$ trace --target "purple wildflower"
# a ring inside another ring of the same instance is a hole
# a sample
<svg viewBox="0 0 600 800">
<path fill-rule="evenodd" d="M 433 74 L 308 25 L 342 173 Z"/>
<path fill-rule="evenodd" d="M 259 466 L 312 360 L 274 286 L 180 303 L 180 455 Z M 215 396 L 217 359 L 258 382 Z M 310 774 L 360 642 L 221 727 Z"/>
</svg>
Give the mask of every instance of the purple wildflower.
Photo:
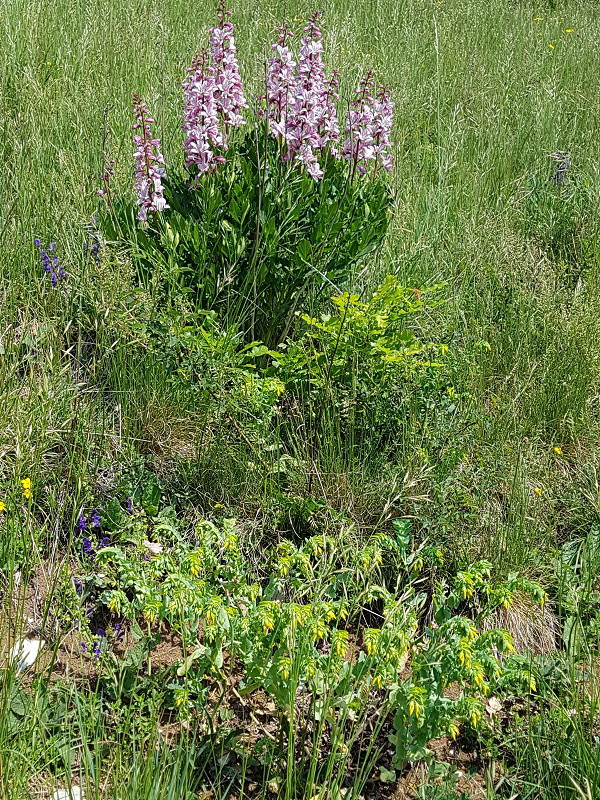
<svg viewBox="0 0 600 800">
<path fill-rule="evenodd" d="M 301 39 L 297 68 L 288 44 L 289 32 L 286 28 L 281 28 L 279 38 L 273 48 L 277 54 L 270 60 L 267 75 L 267 102 L 269 125 L 272 134 L 286 141 L 287 147 L 286 159 L 302 163 L 313 179 L 318 180 L 324 175 L 318 159 L 318 153 L 328 146 L 333 155 L 338 155 L 339 126 L 336 107 L 338 96 L 338 77 L 336 72 L 327 82 L 324 68 L 322 35 L 319 25 L 321 12 L 317 12 L 308 21 L 304 29 L 306 35 Z"/>
<path fill-rule="evenodd" d="M 81 595 L 83 590 L 83 585 L 81 581 L 74 577 L 73 581 L 76 592 L 79 595 Z"/>
<path fill-rule="evenodd" d="M 125 632 L 123 624 L 117 621 L 114 626 L 115 638 L 116 642 L 122 642 L 125 636 Z"/>
<path fill-rule="evenodd" d="M 188 71 L 188 79 L 183 83 L 184 107 L 183 129 L 186 135 L 184 146 L 187 167 L 196 166 L 199 175 L 211 171 L 224 162 L 223 156 L 215 154 L 215 150 L 225 147 L 225 141 L 218 124 L 218 110 L 215 97 L 216 87 L 213 69 L 209 66 L 207 53 L 204 49 L 200 55 L 195 57 Z"/>
<path fill-rule="evenodd" d="M 90 519 L 90 527 L 95 528 L 101 528 L 101 519 L 98 510 L 94 509 L 92 512 Z"/>
<path fill-rule="evenodd" d="M 76 527 L 80 532 L 84 531 L 87 527 L 87 521 L 85 516 L 83 512 L 81 512 L 77 520 Z"/>
<path fill-rule="evenodd" d="M 60 265 L 58 256 L 55 253 L 56 243 L 51 242 L 46 250 L 38 237 L 34 238 L 34 244 L 39 250 L 40 258 L 44 272 L 49 276 L 52 286 L 57 287 L 62 279 L 64 279 L 66 275 L 64 268 Z"/>
<path fill-rule="evenodd" d="M 249 107 L 244 94 L 237 58 L 237 54 L 233 32 L 235 28 L 228 18 L 233 13 L 226 9 L 225 0 L 220 0 L 217 9 L 218 26 L 211 28 L 210 37 L 213 63 L 214 87 L 214 94 L 217 111 L 224 123 L 225 129 L 224 139 L 226 143 L 228 127 L 238 128 L 245 123 L 241 112 Z"/>
<path fill-rule="evenodd" d="M 306 167 L 307 173 L 317 181 L 322 177 L 323 173 L 318 161 L 316 152 L 320 149 L 321 143 L 319 132 L 323 122 L 327 104 L 326 97 L 327 92 L 325 73 L 322 58 L 323 47 L 322 36 L 318 23 L 322 12 L 316 12 L 309 20 L 304 29 L 307 35 L 301 40 L 297 68 L 297 80 L 291 105 L 287 128 L 288 155 L 292 160 L 296 159 Z"/>
<path fill-rule="evenodd" d="M 82 641 L 80 644 L 80 648 L 82 653 L 86 653 L 87 649 L 86 643 Z"/>
<path fill-rule="evenodd" d="M 93 558 L 95 554 L 95 551 L 89 538 L 85 537 L 83 540 L 83 549 L 85 554 Z"/>
<path fill-rule="evenodd" d="M 160 140 L 152 137 L 151 126 L 154 122 L 142 97 L 134 95 L 133 100 L 133 111 L 136 121 L 133 126 L 133 131 L 139 131 L 133 138 L 135 148 L 136 170 L 136 181 L 138 196 L 137 204 L 140 208 L 137 219 L 146 220 L 148 212 L 158 213 L 168 208 L 164 195 L 162 180 L 166 173 L 164 165 L 164 159 L 160 151 Z"/>
<path fill-rule="evenodd" d="M 127 514 L 132 515 L 133 513 L 133 500 L 132 496 L 127 498 L 126 510 Z"/>
<path fill-rule="evenodd" d="M 106 536 L 102 538 L 101 538 L 98 543 L 98 550 L 100 550 L 106 547 L 110 546 L 111 541 L 110 537 Z"/>
<path fill-rule="evenodd" d="M 98 659 L 101 653 L 102 648 L 104 641 L 106 638 L 106 630 L 99 628 L 96 635 L 96 640 L 93 652 L 94 659 Z"/>
</svg>

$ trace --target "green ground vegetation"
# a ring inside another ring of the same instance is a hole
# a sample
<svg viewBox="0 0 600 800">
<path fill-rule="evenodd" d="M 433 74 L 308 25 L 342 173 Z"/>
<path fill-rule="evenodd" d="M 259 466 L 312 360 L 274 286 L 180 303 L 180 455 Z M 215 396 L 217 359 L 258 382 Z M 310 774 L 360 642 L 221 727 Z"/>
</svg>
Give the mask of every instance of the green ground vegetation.
<svg viewBox="0 0 600 800">
<path fill-rule="evenodd" d="M 393 171 L 384 191 L 374 190 L 364 228 L 347 223 L 333 249 L 300 251 L 339 270 L 329 292 L 275 281 L 278 262 L 267 246 L 241 267 L 235 302 L 210 304 L 196 283 L 176 280 L 168 242 L 158 269 L 104 211 L 97 193 L 104 164 L 115 159 L 112 193 L 132 201 L 131 95 L 139 91 L 153 110 L 168 165 L 181 158 L 181 82 L 215 15 L 211 3 L 174 0 L 6 0 L 0 29 L 0 797 L 31 800 L 79 787 L 87 800 L 224 800 L 279 797 L 291 800 L 475 797 L 555 800 L 600 797 L 600 94 L 600 8 L 590 0 L 328 0 L 323 4 L 326 66 L 340 70 L 342 86 L 351 88 L 369 68 L 390 84 L 395 106 Z M 303 2 L 238 2 L 234 6 L 237 43 L 247 94 L 259 94 L 269 45 L 283 20 L 298 29 L 315 8 Z M 233 258 L 228 238 L 206 240 L 194 258 L 216 278 Z M 41 267 L 34 238 L 53 243 L 67 275 L 63 286 L 53 289 Z M 23 671 L 11 652 L 23 639 L 45 641 L 37 664 Z M 246 305 L 260 271 L 266 304 L 248 320 Z M 334 224 L 311 205 L 310 226 Z"/>
</svg>

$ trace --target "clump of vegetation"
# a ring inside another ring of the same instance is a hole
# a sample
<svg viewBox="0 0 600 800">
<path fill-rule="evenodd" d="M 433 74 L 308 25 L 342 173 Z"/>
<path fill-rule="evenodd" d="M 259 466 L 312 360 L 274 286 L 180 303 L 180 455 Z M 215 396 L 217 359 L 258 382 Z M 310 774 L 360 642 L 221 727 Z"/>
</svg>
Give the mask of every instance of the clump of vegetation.
<svg viewBox="0 0 600 800">
<path fill-rule="evenodd" d="M 466 0 L 426 8 L 420 2 L 341 5 L 272 30 L 283 9 L 239 1 L 234 19 L 222 1 L 206 41 L 204 7 L 195 18 L 169 0 L 140 12 L 129 0 L 77 9 L 61 0 L 41 11 L 27 2 L 5 14 L 0 53 L 4 130 L 0 196 L 0 699 L 0 796 L 21 800 L 152 800 L 362 800 L 410 798 L 593 798 L 600 792 L 598 709 L 600 609 L 598 458 L 600 363 L 594 348 L 600 314 L 597 115 L 573 113 L 572 96 L 594 108 L 597 70 L 594 10 L 569 2 L 535 11 L 504 0 L 489 7 Z"/>
</svg>

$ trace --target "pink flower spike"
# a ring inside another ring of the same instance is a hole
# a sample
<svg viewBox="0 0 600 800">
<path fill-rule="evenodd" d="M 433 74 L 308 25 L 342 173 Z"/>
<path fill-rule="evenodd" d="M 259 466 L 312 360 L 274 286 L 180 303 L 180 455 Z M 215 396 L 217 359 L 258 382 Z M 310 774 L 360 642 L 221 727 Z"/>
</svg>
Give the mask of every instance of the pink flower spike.
<svg viewBox="0 0 600 800">
<path fill-rule="evenodd" d="M 394 105 L 391 99 L 388 86 L 380 86 L 373 104 L 372 136 L 376 162 L 376 169 L 379 164 L 388 172 L 392 172 L 392 162 L 389 150 L 391 146 L 391 131 L 393 123 L 393 109 Z"/>
<path fill-rule="evenodd" d="M 188 79 L 183 83 L 184 103 L 183 129 L 186 134 L 184 146 L 187 167 L 196 166 L 199 175 L 213 170 L 225 159 L 215 154 L 215 149 L 225 149 L 225 139 L 219 128 L 218 106 L 215 97 L 217 91 L 213 68 L 209 66 L 207 53 L 205 49 L 194 60 L 188 71 Z"/>
<path fill-rule="evenodd" d="M 293 52 L 287 44 L 293 35 L 287 26 L 281 26 L 278 41 L 271 46 L 274 54 L 269 61 L 267 68 L 266 81 L 266 92 L 267 118 L 272 135 L 286 139 L 287 123 L 290 101 L 294 91 L 296 82 L 296 63 Z"/>
<path fill-rule="evenodd" d="M 152 136 L 151 126 L 154 122 L 142 97 L 134 95 L 133 100 L 133 112 L 136 121 L 132 127 L 134 131 L 140 131 L 133 136 L 135 148 L 136 169 L 135 174 L 138 197 L 137 204 L 140 208 L 137 218 L 143 221 L 147 219 L 148 212 L 156 213 L 168 208 L 163 191 L 162 179 L 165 175 L 164 159 L 160 151 L 160 141 Z"/>
<path fill-rule="evenodd" d="M 228 19 L 232 12 L 225 9 L 225 0 L 220 0 L 217 9 L 218 27 L 211 28 L 210 37 L 212 56 L 212 66 L 215 82 L 215 91 L 214 95 L 217 112 L 224 123 L 226 132 L 228 127 L 236 128 L 246 123 L 241 113 L 249 107 L 245 97 L 238 64 L 233 25 Z M 225 143 L 227 138 L 227 132 L 224 136 Z"/>
</svg>

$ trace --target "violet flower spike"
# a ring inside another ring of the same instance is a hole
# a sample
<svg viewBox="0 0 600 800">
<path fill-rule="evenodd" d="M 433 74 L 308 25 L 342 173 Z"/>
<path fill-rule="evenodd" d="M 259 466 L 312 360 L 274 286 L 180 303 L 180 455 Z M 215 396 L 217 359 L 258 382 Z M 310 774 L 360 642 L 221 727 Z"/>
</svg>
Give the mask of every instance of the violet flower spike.
<svg viewBox="0 0 600 800">
<path fill-rule="evenodd" d="M 39 250 L 40 259 L 44 272 L 49 276 L 52 287 L 56 288 L 59 284 L 66 276 L 66 270 L 59 264 L 59 259 L 55 252 L 56 242 L 49 243 L 47 250 L 37 236 L 34 240 L 34 244 Z"/>
<path fill-rule="evenodd" d="M 133 138 L 135 149 L 134 155 L 136 162 L 136 186 L 138 195 L 137 204 L 140 208 L 137 218 L 143 221 L 147 219 L 148 212 L 156 213 L 161 212 L 169 207 L 165 201 L 162 179 L 166 174 L 164 158 L 160 150 L 160 139 L 153 138 L 151 127 L 154 122 L 142 97 L 134 95 L 133 100 L 133 111 L 136 121 L 133 126 L 133 131 L 139 131 Z"/>
</svg>

